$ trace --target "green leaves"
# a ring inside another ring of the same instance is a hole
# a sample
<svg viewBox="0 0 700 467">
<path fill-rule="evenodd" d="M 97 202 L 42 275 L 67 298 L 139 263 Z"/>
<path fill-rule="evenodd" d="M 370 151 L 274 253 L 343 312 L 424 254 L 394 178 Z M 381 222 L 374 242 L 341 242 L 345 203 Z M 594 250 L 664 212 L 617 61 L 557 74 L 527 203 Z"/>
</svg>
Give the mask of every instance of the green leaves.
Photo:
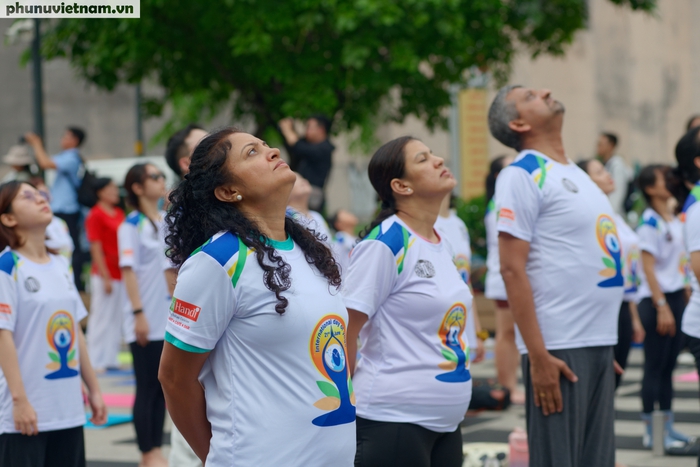
<svg viewBox="0 0 700 467">
<path fill-rule="evenodd" d="M 68 355 L 68 359 L 67 359 L 69 362 L 73 360 L 75 358 L 76 350 L 74 349 L 70 351 Z"/>
<path fill-rule="evenodd" d="M 454 353 L 450 351 L 445 349 L 441 349 L 443 357 L 449 361 L 454 362 L 456 363 L 458 360 Z"/>
<path fill-rule="evenodd" d="M 338 390 L 335 385 L 332 384 L 325 381 L 317 381 L 317 385 L 323 394 L 329 397 L 334 397 L 339 399 L 340 395 Z"/>
<path fill-rule="evenodd" d="M 164 92 L 144 98 L 148 115 L 160 115 L 167 109 L 173 110 L 161 136 L 190 121 L 207 120 L 223 110 L 235 121 L 254 119 L 257 134 L 262 135 L 284 116 L 303 117 L 319 112 L 335 117 L 335 131 L 349 131 L 368 144 L 378 124 L 388 121 L 400 122 L 411 115 L 423 121 L 428 127 L 445 126 L 450 84 L 464 83 L 473 67 L 491 71 L 498 79 L 505 79 L 517 48 L 533 54 L 561 54 L 578 29 L 584 28 L 588 13 L 585 0 L 381 0 L 229 0 L 218 2 L 196 2 L 181 0 L 141 0 L 141 19 L 96 19 L 88 21 L 72 19 L 44 21 L 43 55 L 48 59 L 67 57 L 82 77 L 104 89 L 113 89 L 121 83 L 155 82 Z M 645 11 L 654 11 L 654 0 L 609 0 L 616 4 Z"/>
<path fill-rule="evenodd" d="M 48 355 L 50 359 L 54 362 L 59 362 L 60 364 L 60 359 L 58 355 L 56 353 L 52 352 L 48 352 Z"/>
<path fill-rule="evenodd" d="M 610 259 L 606 257 L 603 257 L 602 260 L 606 267 L 613 269 L 617 269 L 616 268 L 615 262 Z"/>
</svg>

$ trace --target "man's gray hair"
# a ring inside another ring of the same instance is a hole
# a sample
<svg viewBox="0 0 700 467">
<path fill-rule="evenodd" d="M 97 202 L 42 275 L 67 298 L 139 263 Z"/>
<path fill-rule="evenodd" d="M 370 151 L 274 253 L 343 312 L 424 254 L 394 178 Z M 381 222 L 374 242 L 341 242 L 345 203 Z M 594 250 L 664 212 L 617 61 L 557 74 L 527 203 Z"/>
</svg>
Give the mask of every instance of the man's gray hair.
<svg viewBox="0 0 700 467">
<path fill-rule="evenodd" d="M 490 107 L 488 114 L 488 123 L 491 134 L 499 141 L 506 146 L 514 149 L 520 152 L 521 146 L 520 135 L 509 127 L 509 123 L 519 117 L 518 112 L 513 102 L 508 102 L 506 98 L 509 92 L 513 89 L 523 87 L 520 85 L 509 85 L 501 88 L 495 97 Z"/>
</svg>

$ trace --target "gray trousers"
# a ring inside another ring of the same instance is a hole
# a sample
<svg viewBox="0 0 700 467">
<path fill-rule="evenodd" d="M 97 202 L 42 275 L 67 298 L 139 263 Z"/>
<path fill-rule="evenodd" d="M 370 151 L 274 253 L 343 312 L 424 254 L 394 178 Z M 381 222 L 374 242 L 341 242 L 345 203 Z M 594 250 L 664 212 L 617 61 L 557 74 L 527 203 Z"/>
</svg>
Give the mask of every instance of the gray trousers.
<svg viewBox="0 0 700 467">
<path fill-rule="evenodd" d="M 615 458 L 614 411 L 614 399 L 615 379 L 613 363 L 614 354 L 611 346 L 549 351 L 553 356 L 564 361 L 578 377 L 578 382 L 574 383 L 562 376 L 561 381 L 561 388 L 563 400 L 563 412 L 544 416 L 541 409 L 534 405 L 529 359 L 527 355 L 522 356 L 522 367 L 526 393 L 526 419 L 530 460 L 530 466 L 538 467 L 614 467 Z"/>
</svg>

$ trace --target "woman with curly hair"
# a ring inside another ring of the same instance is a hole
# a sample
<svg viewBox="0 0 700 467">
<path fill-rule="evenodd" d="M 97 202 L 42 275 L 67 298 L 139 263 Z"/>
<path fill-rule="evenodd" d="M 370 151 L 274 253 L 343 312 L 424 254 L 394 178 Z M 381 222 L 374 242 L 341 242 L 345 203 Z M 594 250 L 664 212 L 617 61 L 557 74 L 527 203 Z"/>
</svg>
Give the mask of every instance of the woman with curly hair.
<svg viewBox="0 0 700 467">
<path fill-rule="evenodd" d="M 472 295 L 453 261 L 453 251 L 434 228 L 443 199 L 455 187 L 456 181 L 441 159 L 422 142 L 407 135 L 386 143 L 375 152 L 368 167 L 370 181 L 382 201 L 383 209 L 367 230 L 365 237 L 352 251 L 343 293 L 350 317 L 349 342 L 350 369 L 355 369 L 354 380 L 358 402 L 356 467 L 384 466 L 457 467 L 462 465 L 462 440 L 459 426 L 469 405 L 472 387 L 466 326 L 472 311 Z M 362 343 L 356 370 L 355 361 L 358 334 Z"/>
<path fill-rule="evenodd" d="M 227 127 L 204 138 L 193 152 L 189 173 L 170 197 L 172 207 L 166 219 L 169 234 L 166 238 L 171 260 L 180 268 L 169 317 L 159 375 L 173 421 L 198 456 L 207 466 L 258 465 L 351 466 L 355 450 L 355 418 L 354 395 L 347 364 L 346 335 L 347 312 L 337 291 L 341 283 L 339 269 L 328 247 L 317 237 L 284 213 L 296 177 L 280 156 L 280 152 L 254 136 Z"/>
</svg>

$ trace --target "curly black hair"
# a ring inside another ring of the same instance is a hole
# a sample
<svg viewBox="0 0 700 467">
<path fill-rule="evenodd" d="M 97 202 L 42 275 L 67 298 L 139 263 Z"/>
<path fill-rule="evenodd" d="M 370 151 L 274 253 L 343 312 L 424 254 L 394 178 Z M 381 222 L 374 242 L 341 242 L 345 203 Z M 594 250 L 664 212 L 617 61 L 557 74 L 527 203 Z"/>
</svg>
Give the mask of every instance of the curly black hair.
<svg viewBox="0 0 700 467">
<path fill-rule="evenodd" d="M 232 127 L 227 127 L 206 136 L 196 147 L 192 156 L 189 173 L 169 197 L 171 208 L 166 217 L 168 232 L 166 239 L 168 250 L 167 254 L 176 267 L 180 267 L 193 252 L 215 234 L 222 231 L 228 231 L 239 237 L 248 247 L 254 250 L 258 263 L 264 272 L 263 277 L 265 286 L 274 293 L 278 301 L 275 309 L 281 316 L 288 305 L 288 300 L 280 294 L 291 287 L 291 268 L 269 243 L 267 238 L 255 222 L 244 216 L 234 203 L 222 202 L 215 197 L 215 188 L 234 181 L 235 177 L 227 167 L 228 154 L 232 147 L 228 136 L 241 131 Z M 303 250 L 306 261 L 311 264 L 328 280 L 329 285 L 339 289 L 341 283 L 340 270 L 330 250 L 315 231 L 309 230 L 289 217 L 285 217 L 285 231 Z"/>
</svg>

